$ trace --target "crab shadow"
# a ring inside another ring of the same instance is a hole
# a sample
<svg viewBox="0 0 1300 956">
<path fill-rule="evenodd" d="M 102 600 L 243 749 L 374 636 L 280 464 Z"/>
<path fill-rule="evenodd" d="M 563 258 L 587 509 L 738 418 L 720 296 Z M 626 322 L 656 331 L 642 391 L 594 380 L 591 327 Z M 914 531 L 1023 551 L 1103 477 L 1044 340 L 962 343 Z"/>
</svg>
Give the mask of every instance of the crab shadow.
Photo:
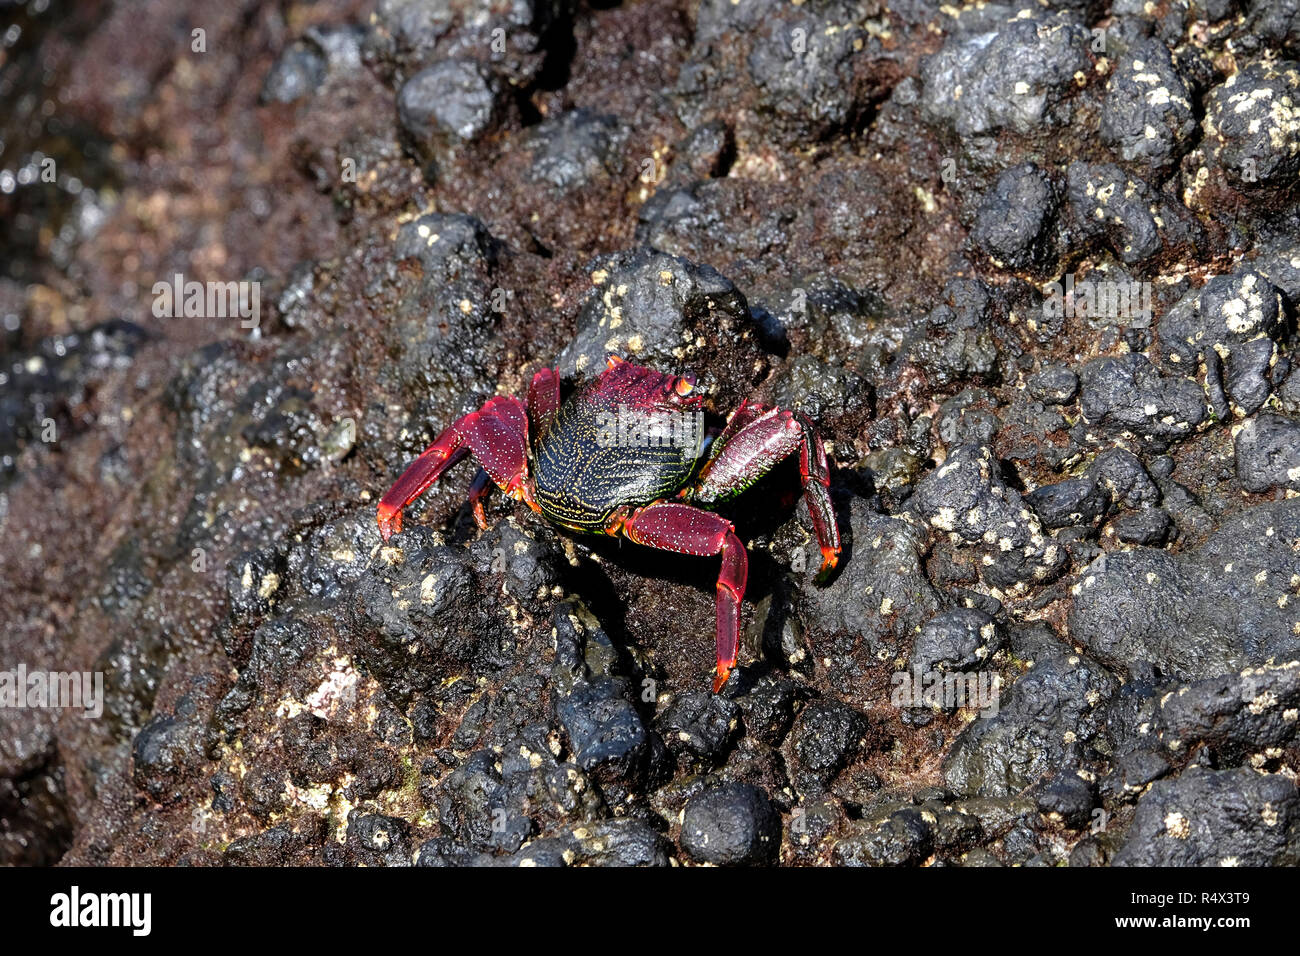
<svg viewBox="0 0 1300 956">
<path fill-rule="evenodd" d="M 713 599 L 719 572 L 718 557 L 686 555 L 647 547 L 621 537 L 574 533 L 524 511 L 518 516 L 536 535 L 556 541 L 568 539 L 579 559 L 575 566 L 566 562 L 561 573 L 562 588 L 585 603 L 612 639 L 626 673 L 640 676 L 645 670 L 671 672 L 675 669 L 662 655 L 676 652 L 686 631 L 700 631 L 698 642 L 709 647 L 709 656 L 683 666 L 704 673 L 711 669 L 716 622 Z M 807 540 L 811 526 L 802 497 L 797 464 L 792 458 L 780 464 L 739 497 L 713 510 L 734 523 L 738 536 L 747 543 L 748 577 L 742 611 L 742 640 L 753 656 L 745 665 L 740 685 L 773 673 L 783 673 L 788 667 L 782 645 L 787 624 L 795 614 L 796 590 L 814 587 L 815 561 L 804 571 L 791 570 L 788 552 L 791 539 Z M 862 489 L 835 487 L 831 495 L 841 530 L 841 561 L 826 583 L 831 585 L 852 555 L 852 538 L 848 519 L 848 501 Z M 462 543 L 478 533 L 467 506 L 455 518 L 454 538 Z M 498 499 L 490 509 L 490 522 L 503 521 L 510 506 Z M 653 637 L 647 641 L 647 626 L 634 627 L 629 614 L 649 615 Z M 676 619 L 671 616 L 682 596 L 693 592 L 686 615 Z M 708 612 L 697 597 L 707 595 Z M 658 652 L 649 660 L 636 653 Z"/>
</svg>

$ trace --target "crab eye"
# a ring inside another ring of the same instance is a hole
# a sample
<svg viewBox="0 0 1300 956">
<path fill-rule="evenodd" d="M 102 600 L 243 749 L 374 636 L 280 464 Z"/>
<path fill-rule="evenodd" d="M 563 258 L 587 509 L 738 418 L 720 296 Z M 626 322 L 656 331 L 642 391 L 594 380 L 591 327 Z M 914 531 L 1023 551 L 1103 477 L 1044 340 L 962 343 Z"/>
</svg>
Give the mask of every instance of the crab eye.
<svg viewBox="0 0 1300 956">
<path fill-rule="evenodd" d="M 675 385 L 675 390 L 678 395 L 685 396 L 694 390 L 694 383 L 685 378 L 679 378 Z"/>
</svg>

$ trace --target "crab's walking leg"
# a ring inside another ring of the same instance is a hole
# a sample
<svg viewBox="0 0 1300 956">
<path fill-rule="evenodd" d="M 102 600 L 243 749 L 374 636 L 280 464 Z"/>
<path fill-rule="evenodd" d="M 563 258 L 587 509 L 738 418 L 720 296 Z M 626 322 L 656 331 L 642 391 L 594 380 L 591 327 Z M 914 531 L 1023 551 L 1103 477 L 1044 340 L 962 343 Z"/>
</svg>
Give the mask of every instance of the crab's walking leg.
<svg viewBox="0 0 1300 956">
<path fill-rule="evenodd" d="M 718 515 L 689 505 L 672 502 L 657 502 L 633 512 L 621 521 L 621 533 L 637 543 L 672 552 L 702 556 L 721 554 L 721 570 L 717 581 L 716 630 L 717 662 L 713 687 L 715 694 L 724 685 L 736 663 L 739 640 L 739 616 L 747 575 L 747 554 L 731 523 Z"/>
<path fill-rule="evenodd" d="M 528 422 L 524 404 L 514 397 L 498 396 L 491 399 L 480 409 L 461 418 L 445 431 L 406 470 L 383 497 L 378 505 L 378 524 L 384 541 L 401 530 L 401 510 L 420 495 L 449 467 L 472 453 L 495 483 L 511 496 L 524 501 L 535 508 L 527 466 Z"/>
<path fill-rule="evenodd" d="M 471 507 L 474 519 L 479 529 L 487 529 L 487 523 L 482 501 L 492 483 L 491 479 L 486 470 L 480 467 L 477 472 L 471 484 L 468 494 L 468 502 Z"/>
<path fill-rule="evenodd" d="M 701 471 L 699 482 L 688 492 L 689 499 L 708 504 L 728 499 L 744 491 L 781 461 L 798 450 L 802 486 L 823 558 L 818 580 L 823 580 L 836 565 L 841 546 L 837 523 L 828 490 L 830 474 L 825 451 L 813 425 L 804 415 L 779 408 L 769 408 L 746 401 L 732 416 L 722 434 L 715 440 L 711 458 Z"/>
<path fill-rule="evenodd" d="M 829 491 L 830 472 L 824 446 L 811 421 L 801 413 L 796 413 L 796 419 L 800 422 L 802 434 L 800 445 L 800 473 L 805 498 L 823 558 L 817 579 L 823 582 L 837 564 L 841 547 L 838 525 Z"/>
<path fill-rule="evenodd" d="M 547 430 L 557 414 L 560 407 L 560 378 L 554 369 L 544 368 L 536 373 L 529 387 L 527 398 L 528 415 L 534 430 L 533 436 L 535 440 Z"/>
</svg>

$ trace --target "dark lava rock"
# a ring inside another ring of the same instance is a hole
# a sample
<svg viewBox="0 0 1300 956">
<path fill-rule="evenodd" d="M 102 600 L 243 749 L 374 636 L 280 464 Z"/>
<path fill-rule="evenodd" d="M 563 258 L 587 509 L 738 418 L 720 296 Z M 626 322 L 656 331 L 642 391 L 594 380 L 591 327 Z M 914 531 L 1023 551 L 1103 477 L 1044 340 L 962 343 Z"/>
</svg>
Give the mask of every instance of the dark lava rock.
<svg viewBox="0 0 1300 956">
<path fill-rule="evenodd" d="M 1243 488 L 1248 491 L 1259 493 L 1278 487 L 1300 492 L 1300 421 L 1270 412 L 1263 412 L 1244 424 L 1236 436 L 1235 451 L 1236 472 Z"/>
<path fill-rule="evenodd" d="M 1285 377 L 1274 391 L 1274 397 L 1278 410 L 1288 415 L 1295 416 L 1300 415 L 1300 366 L 1292 361 Z"/>
<path fill-rule="evenodd" d="M 8 352 L 4 357 L 0 394 L 0 484 L 6 484 L 14 474 L 18 452 L 31 442 L 45 436 L 48 422 L 54 422 L 56 438 L 70 439 L 80 429 L 68 410 L 80 404 L 104 377 L 131 366 L 135 353 L 150 337 L 142 327 L 123 320 L 112 320 L 83 331 L 45 338 L 28 350 Z"/>
<path fill-rule="evenodd" d="M 1275 244 L 1270 243 L 1264 252 L 1254 258 L 1250 263 L 1251 268 L 1265 277 L 1280 291 L 1293 308 L 1300 304 L 1300 247 L 1291 240 L 1285 239 Z"/>
<path fill-rule="evenodd" d="M 476 860 L 477 854 L 469 848 L 457 843 L 449 837 L 439 837 L 427 841 L 420 846 L 413 857 L 414 865 L 422 867 L 460 867 L 472 865 Z"/>
<path fill-rule="evenodd" d="M 865 112 L 875 89 L 864 49 L 877 42 L 861 24 L 861 7 L 841 0 L 826 0 L 799 10 L 773 5 L 774 16 L 763 18 L 754 37 L 747 62 L 749 75 L 757 90 L 760 111 L 786 132 L 787 142 L 808 142 L 845 128 Z"/>
<path fill-rule="evenodd" d="M 1274 393 L 1280 410 L 1291 416 L 1300 416 L 1300 365 L 1293 365 L 1290 373 Z"/>
<path fill-rule="evenodd" d="M 229 564 L 226 570 L 227 589 L 232 619 L 257 619 L 269 613 L 274 606 L 279 589 L 286 575 L 285 558 L 278 548 L 266 548 L 256 551 L 245 552 Z"/>
<path fill-rule="evenodd" d="M 1108 492 L 1116 505 L 1127 508 L 1140 508 L 1152 506 L 1161 501 L 1161 491 L 1139 458 L 1127 449 L 1116 447 L 1105 450 L 1096 456 L 1087 471 L 1088 476 L 1098 481 Z"/>
<path fill-rule="evenodd" d="M 1050 176 L 1033 163 L 1025 163 L 1004 171 L 980 204 L 970 238 L 999 268 L 1026 269 L 1045 264 L 1051 250 L 1051 232 L 1060 199 Z"/>
<path fill-rule="evenodd" d="M 1091 478 L 1079 478 L 1039 487 L 1027 495 L 1025 499 L 1047 528 L 1059 528 L 1082 524 L 1091 524 L 1106 513 L 1111 503 L 1109 493 L 1101 483 Z"/>
<path fill-rule="evenodd" d="M 564 44 L 572 6 L 570 0 L 513 0 L 505 4 L 495 4 L 487 0 L 446 0 L 437 3 L 426 0 L 378 0 L 367 42 L 366 56 L 386 75 L 393 74 L 398 81 L 422 68 L 456 57 L 476 60 L 483 70 L 493 72 L 511 85 L 528 88 L 545 68 L 550 49 Z"/>
<path fill-rule="evenodd" d="M 363 28 L 350 26 L 309 27 L 302 38 L 288 45 L 273 64 L 264 81 L 260 98 L 260 103 L 292 103 L 313 95 L 333 76 L 344 82 L 361 68 L 362 48 L 365 32 Z"/>
<path fill-rule="evenodd" d="M 598 258 L 588 269 L 594 286 L 579 314 L 576 336 L 561 353 L 556 364 L 562 376 L 589 378 L 599 374 L 611 353 L 666 371 L 719 367 L 718 357 L 725 356 L 721 366 L 732 373 L 725 382 L 713 382 L 710 376 L 701 377 L 701 385 L 734 406 L 738 396 L 734 388 L 745 394 L 761 368 L 759 340 L 744 297 L 730 281 L 712 268 L 645 248 Z"/>
<path fill-rule="evenodd" d="M 816 659 L 837 658 L 845 672 L 832 675 L 841 686 L 854 687 L 872 667 L 907 651 L 917 630 L 941 609 L 938 596 L 924 572 L 925 532 L 913 522 L 873 512 L 867 500 L 856 498 L 850 502 L 849 523 L 854 544 L 853 557 L 825 587 L 801 588 L 795 593 L 796 607 Z"/>
<path fill-rule="evenodd" d="M 547 120 L 535 129 L 534 157 L 531 171 L 534 178 L 562 190 L 578 187 L 598 177 L 616 175 L 622 171 L 621 149 L 627 133 L 616 117 L 583 109 L 576 109 Z"/>
<path fill-rule="evenodd" d="M 747 688 L 735 699 L 742 710 L 746 735 L 772 746 L 779 746 L 784 739 L 794 719 L 795 701 L 795 685 L 790 681 L 772 676 L 766 676 Z"/>
<path fill-rule="evenodd" d="M 1076 430 L 1071 428 L 1064 412 L 1058 407 L 1034 400 L 1027 392 L 1018 390 L 1014 394 L 1012 405 L 999 413 L 999 428 L 993 441 L 982 441 L 978 444 L 996 444 L 1008 467 L 1014 470 L 1024 466 L 1041 467 L 1057 471 L 1071 468 L 1083 453 Z"/>
<path fill-rule="evenodd" d="M 836 843 L 834 850 L 836 864 L 850 866 L 897 866 L 918 865 L 930 855 L 935 838 L 922 810 L 912 807 L 904 807 L 876 820 L 863 822 L 855 826 L 856 833 Z"/>
<path fill-rule="evenodd" d="M 955 608 L 938 614 L 928 622 L 917 636 L 909 660 L 909 667 L 923 671 L 962 671 L 975 669 L 985 666 L 991 656 L 1005 644 L 1006 637 L 1003 630 L 987 612 L 971 608 Z"/>
<path fill-rule="evenodd" d="M 958 137 L 988 134 L 1005 128 L 1020 134 L 1033 134 L 1069 118 L 1068 102 L 1076 73 L 1092 70 L 1088 55 L 1089 32 L 1074 14 L 1035 12 L 1026 16 L 1013 16 L 1000 23 L 990 23 L 987 30 L 951 34 L 943 48 L 923 65 L 924 88 L 921 102 L 926 117 L 949 124 Z"/>
<path fill-rule="evenodd" d="M 290 103 L 312 94 L 324 82 L 327 68 L 324 56 L 313 44 L 299 42 L 290 45 L 276 60 L 266 78 L 261 97 L 263 102 Z"/>
<path fill-rule="evenodd" d="M 375 306 L 387 319 L 384 341 L 390 357 L 380 375 L 396 382 L 418 414 L 418 424 L 409 430 L 409 446 L 392 465 L 397 470 L 427 445 L 439 431 L 466 410 L 463 398 L 469 393 L 492 394 L 496 384 L 486 373 L 498 344 L 492 305 L 495 269 L 500 246 L 479 220 L 467 215 L 430 213 L 402 224 L 385 260 L 383 280 L 370 287 Z"/>
<path fill-rule="evenodd" d="M 1300 500 L 1261 505 L 1229 519 L 1196 550 L 1173 555 L 1152 548 L 1104 555 L 1082 572 L 1069 618 L 1070 635 L 1105 663 L 1139 678 L 1162 677 L 1183 680 L 1206 678 L 1272 659 L 1287 660 L 1300 655 L 1300 627 L 1292 582 L 1297 570 L 1295 547 L 1300 538 Z"/>
<path fill-rule="evenodd" d="M 356 507 L 336 520 L 312 525 L 295 540 L 285 559 L 285 569 L 289 582 L 311 597 L 326 601 L 338 600 L 361 578 L 367 567 L 362 558 L 374 544 L 374 513 L 369 507 Z M 255 564 L 253 577 L 259 594 L 264 588 L 270 591 L 270 582 L 258 577 L 259 566 Z M 240 568 L 240 588 L 244 587 Z"/>
<path fill-rule="evenodd" d="M 470 755 L 439 785 L 437 797 L 438 816 L 444 832 L 466 845 L 483 850 L 496 849 L 514 853 L 533 830 L 531 821 L 510 804 L 497 767 L 497 757 L 491 750 L 481 750 Z"/>
<path fill-rule="evenodd" d="M 398 116 L 402 127 L 418 151 L 427 152 L 439 144 L 475 140 L 488 131 L 498 119 L 500 95 L 490 78 L 485 76 L 473 62 L 446 60 L 415 74 L 402 85 L 398 98 Z"/>
<path fill-rule="evenodd" d="M 1164 690 L 1152 722 L 1162 746 L 1175 758 L 1195 752 L 1202 746 L 1211 748 L 1218 766 L 1237 765 L 1257 754 L 1267 756 L 1271 748 L 1284 748 L 1300 735 L 1300 723 L 1295 717 L 1300 700 L 1300 659 L 1281 664 L 1270 663 Z"/>
<path fill-rule="evenodd" d="M 1071 829 L 1081 829 L 1087 827 L 1091 821 L 1091 812 L 1097 801 L 1091 785 L 1077 775 L 1066 774 L 1054 778 L 1036 790 L 1035 797 L 1040 812 L 1058 817 Z"/>
<path fill-rule="evenodd" d="M 680 117 L 689 127 L 726 115 L 739 103 L 753 103 L 762 135 L 789 146 L 810 144 L 852 127 L 887 90 L 891 71 L 878 39 L 867 30 L 863 17 L 879 14 L 878 4 L 856 5 L 845 0 L 822 0 L 798 7 L 774 2 L 735 4 L 727 0 L 706 0 L 697 8 L 692 52 L 679 73 L 674 91 Z"/>
<path fill-rule="evenodd" d="M 1171 169 L 1185 152 L 1196 129 L 1196 115 L 1192 104 L 1194 89 L 1180 71 L 1168 48 L 1158 40 L 1145 38 L 1130 46 L 1120 58 L 1110 77 L 1102 110 L 1100 131 L 1102 139 L 1123 161 L 1146 166 L 1158 174 Z"/>
<path fill-rule="evenodd" d="M 1199 19 L 1211 22 L 1221 21 L 1234 12 L 1240 5 L 1240 0 L 1190 0 L 1188 5 L 1190 12 Z"/>
<path fill-rule="evenodd" d="M 1140 263 L 1165 253 L 1194 247 L 1203 239 L 1203 229 L 1187 209 L 1156 191 L 1142 179 L 1129 176 L 1117 165 L 1074 162 L 1067 168 L 1068 196 L 1080 232 L 1103 241 L 1126 264 Z"/>
<path fill-rule="evenodd" d="M 354 611 L 360 631 L 369 636 L 361 649 L 363 660 L 387 690 L 402 702 L 475 662 L 483 664 L 495 656 L 490 649 L 500 641 L 499 630 L 503 625 L 500 613 L 481 601 L 476 577 L 464 552 L 454 548 L 431 546 L 431 533 L 420 527 L 407 527 L 400 540 L 401 550 L 385 548 L 376 564 L 358 581 Z"/>
<path fill-rule="evenodd" d="M 650 738 L 632 702 L 620 693 L 618 684 L 608 681 L 599 681 L 594 684 L 576 687 L 557 707 L 557 718 L 566 729 L 578 763 L 585 770 L 595 771 L 608 766 L 610 775 L 626 778 L 639 770 L 650 750 Z"/>
<path fill-rule="evenodd" d="M 1300 98 L 1300 63 L 1283 60 L 1259 60 L 1246 65 L 1210 92 L 1203 127 L 1212 160 L 1233 185 L 1247 190 L 1292 184 L 1300 173 L 1300 124 L 1295 121 L 1293 104 Z"/>
<path fill-rule="evenodd" d="M 176 799 L 186 776 L 205 760 L 206 724 L 211 712 L 214 681 L 201 678 L 192 690 L 181 698 L 170 712 L 158 712 L 140 731 L 133 742 L 131 750 L 134 783 L 154 801 L 164 803 Z"/>
<path fill-rule="evenodd" d="M 488 271 L 496 256 L 497 244 L 481 221 L 469 215 L 429 213 L 401 225 L 392 253 L 397 260 L 413 259 L 418 261 L 423 271 L 422 280 L 428 283 L 451 283 L 466 277 L 480 278 Z"/>
<path fill-rule="evenodd" d="M 720 865 L 750 865 L 775 862 L 780 849 L 782 831 L 781 818 L 766 793 L 758 787 L 740 783 L 730 783 L 711 788 L 692 798 L 687 804 L 682 818 L 681 841 L 683 849 L 698 862 Z"/>
<path fill-rule="evenodd" d="M 97 5 L 89 17 L 0 1 L 23 29 L 4 49 L 0 185 L 0 660 L 104 673 L 103 719 L 0 706 L 0 864 L 602 866 L 688 863 L 962 865 L 1134 862 L 1294 862 L 1298 686 L 1296 460 L 1300 381 L 1293 351 L 1300 294 L 1295 116 L 1300 27 L 1293 0 L 935 4 L 919 0 L 640 0 L 375 0 L 373 17 L 353 0 L 252 7 L 187 0 Z M 811 412 L 832 455 L 844 553 L 825 587 L 791 558 L 815 553 L 805 508 L 795 509 L 797 460 L 722 509 L 750 544 L 745 666 L 718 696 L 707 685 L 716 566 L 568 534 L 493 492 L 480 530 L 463 501 L 475 468 L 465 461 L 408 508 L 404 532 L 381 543 L 374 506 L 404 467 L 455 419 L 559 360 L 570 388 L 616 353 L 702 379 L 711 425 L 749 396 Z M 183 269 L 199 282 L 255 281 L 268 312 L 256 331 L 224 316 L 160 315 L 147 307 L 151 283 Z M 933 703 L 890 692 L 904 668 L 945 678 Z M 207 24 L 208 53 L 177 59 L 177 24 Z M 1136 283 L 1142 308 L 1120 312 L 1108 294 Z"/>
<path fill-rule="evenodd" d="M 1217 382 L 1232 401 L 1239 415 L 1251 415 L 1263 405 L 1272 390 L 1271 370 L 1276 363 L 1283 330 L 1281 297 L 1277 289 L 1258 273 L 1248 272 L 1211 278 L 1201 290 L 1187 295 L 1166 313 L 1159 326 L 1162 355 L 1167 367 L 1194 376 L 1201 360 L 1207 364 L 1207 385 L 1212 389 Z"/>
<path fill-rule="evenodd" d="M 218 705 L 212 724 L 213 730 L 229 741 L 236 739 L 242 727 L 241 716 L 260 699 L 288 699 L 305 700 L 320 687 L 320 677 L 312 674 L 305 663 L 316 657 L 324 657 L 332 636 L 332 628 L 320 626 L 320 619 L 287 614 L 273 617 L 260 624 L 252 635 L 246 661 L 241 667 L 238 680 Z M 231 648 L 232 655 L 237 661 L 244 658 L 241 646 Z M 346 680 L 346 675 L 339 671 L 338 680 Z"/>
<path fill-rule="evenodd" d="M 930 312 L 921 327 L 921 332 L 911 343 L 911 354 L 927 371 L 937 386 L 972 377 L 988 377 L 995 371 L 998 353 L 992 330 L 995 304 L 988 288 L 977 279 L 959 279 L 950 283 L 944 290 L 944 301 Z"/>
<path fill-rule="evenodd" d="M 995 714 L 972 722 L 954 743 L 944 762 L 945 782 L 957 794 L 1002 797 L 1014 794 L 1045 778 L 1069 775 L 1095 767 L 1101 758 L 1097 748 L 1108 732 L 1104 705 L 1119 685 L 1105 669 L 1062 648 L 1039 660 L 1001 695 Z"/>
<path fill-rule="evenodd" d="M 1181 379 L 1164 377 L 1143 354 L 1131 353 L 1118 357 L 1104 357 L 1088 362 L 1080 371 L 1081 387 L 1080 410 L 1088 427 L 1106 435 L 1138 437 L 1160 450 L 1193 433 L 1207 415 L 1204 392 L 1195 383 Z"/>
<path fill-rule="evenodd" d="M 222 864 L 228 866 L 281 866 L 320 862 L 309 851 L 321 839 L 318 832 L 295 832 L 290 826 L 282 824 L 254 835 L 237 839 L 229 844 L 222 855 Z"/>
<path fill-rule="evenodd" d="M 952 795 L 942 790 L 936 798 L 926 800 L 919 804 L 923 822 L 928 824 L 933 845 L 936 851 L 948 858 L 964 853 L 987 837 L 981 820 L 962 803 L 943 803 Z"/>
<path fill-rule="evenodd" d="M 528 609 L 538 610 L 535 582 L 552 580 L 543 569 L 556 558 L 530 552 L 516 528 L 498 528 L 498 533 L 479 542 L 474 551 L 433 544 L 434 532 L 412 523 L 389 545 L 381 548 L 355 585 L 351 610 L 357 633 L 356 652 L 391 697 L 403 705 L 448 678 L 464 676 L 467 668 L 497 670 L 513 663 L 518 653 L 514 622 Z M 504 597 L 483 601 L 485 587 Z M 499 573 L 493 567 L 495 550 L 502 553 Z M 510 550 L 492 546 L 504 542 Z"/>
<path fill-rule="evenodd" d="M 532 533 L 527 525 L 516 524 L 514 520 L 505 520 L 489 529 L 469 548 L 478 573 L 490 579 L 500 575 L 500 586 L 492 586 L 492 591 L 509 596 L 535 613 L 544 613 L 550 609 L 546 602 L 551 593 L 560 586 L 561 576 L 567 565 L 564 555 L 552 539 L 541 540 Z"/>
<path fill-rule="evenodd" d="M 870 407 L 869 388 L 865 379 L 849 370 L 829 365 L 810 355 L 800 355 L 787 364 L 778 375 L 773 390 L 773 399 L 780 407 L 804 412 L 815 421 L 838 419 L 851 413 L 860 418 Z"/>
<path fill-rule="evenodd" d="M 799 769 L 824 786 L 861 750 L 867 726 L 865 717 L 852 708 L 834 701 L 813 701 L 801 712 L 792 733 L 793 749 Z"/>
<path fill-rule="evenodd" d="M 1117 539 L 1126 543 L 1158 547 L 1166 542 L 1173 528 L 1173 522 L 1168 512 L 1161 508 L 1147 508 L 1127 513 L 1115 519 L 1111 526 Z"/>
<path fill-rule="evenodd" d="M 686 753 L 693 757 L 708 761 L 719 758 L 737 730 L 740 707 L 735 703 L 720 696 L 704 691 L 682 694 L 671 702 L 657 721 L 657 728 L 671 751 Z"/>
<path fill-rule="evenodd" d="M 1174 780 L 1156 782 L 1139 801 L 1135 817 L 1112 863 L 1123 866 L 1293 866 L 1300 862 L 1300 795 L 1294 782 L 1279 774 L 1261 775 L 1247 769 L 1217 771 L 1193 767 Z"/>
<path fill-rule="evenodd" d="M 596 866 L 644 866 L 665 867 L 670 865 L 671 843 L 660 833 L 641 820 L 628 818 L 610 820 L 572 830 L 575 862 Z"/>
<path fill-rule="evenodd" d="M 877 373 L 888 363 L 897 347 L 897 332 L 885 325 L 887 309 L 881 297 L 870 289 L 857 289 L 833 275 L 817 273 L 805 276 L 796 284 L 767 300 L 755 311 L 757 319 L 764 323 L 763 333 L 774 352 L 791 351 L 795 360 L 803 356 L 814 356 L 831 367 L 841 366 L 864 376 Z"/>
<path fill-rule="evenodd" d="M 569 866 L 639 867 L 666 867 L 672 865 L 672 844 L 660 833 L 643 821 L 633 818 L 621 818 L 575 827 L 558 835 L 531 840 L 511 854 L 499 857 L 478 856 L 468 860 L 448 859 L 444 852 L 433 865 L 467 865 L 516 867 Z M 421 864 L 425 860 L 421 849 Z"/>
<path fill-rule="evenodd" d="M 1246 5 L 1248 10 L 1248 30 L 1240 36 L 1243 43 L 1254 41 L 1278 47 L 1288 47 L 1294 51 L 1300 43 L 1300 10 L 1294 0 L 1284 0 L 1280 3 L 1273 0 L 1250 0 Z"/>
<path fill-rule="evenodd" d="M 910 504 L 930 526 L 964 544 L 978 546 L 984 557 L 981 573 L 994 586 L 1006 588 L 1046 580 L 1058 573 L 1065 561 L 1065 553 L 1044 532 L 1038 518 L 1028 508 L 1020 494 L 1003 480 L 990 448 L 968 445 L 955 448 L 944 463 L 919 483 Z"/>
<path fill-rule="evenodd" d="M 665 756 L 664 745 L 658 734 L 646 727 L 634 703 L 631 681 L 616 674 L 613 646 L 590 613 L 575 605 L 558 605 L 553 617 L 556 645 L 552 698 L 555 715 L 568 737 L 576 766 L 602 781 L 622 784 L 642 782 L 647 776 L 656 773 Z"/>
<path fill-rule="evenodd" d="M 1072 370 L 1060 365 L 1051 365 L 1038 372 L 1027 381 L 1026 387 L 1033 396 L 1046 404 L 1063 405 L 1069 403 L 1077 393 L 1079 385 L 1078 375 Z"/>
<path fill-rule="evenodd" d="M 1154 747 L 1152 741 L 1143 741 L 1143 746 L 1118 751 L 1112 760 L 1112 769 L 1099 781 L 1099 790 L 1104 799 L 1113 804 L 1133 803 L 1153 781 L 1169 776 L 1175 769 L 1174 761 Z"/>
<path fill-rule="evenodd" d="M 363 865 L 411 866 L 410 825 L 400 817 L 361 813 L 354 810 L 348 815 L 347 850 L 354 861 Z"/>
<path fill-rule="evenodd" d="M 949 448 L 961 445 L 991 445 L 997 435 L 999 423 L 995 413 L 996 401 L 987 390 L 976 388 L 967 388 L 947 400 L 941 405 L 937 419 L 937 433 L 942 443 Z"/>
<path fill-rule="evenodd" d="M 682 184 L 725 175 L 735 157 L 735 144 L 734 133 L 728 124 L 719 120 L 703 123 L 691 130 L 687 137 L 674 148 L 674 158 L 670 173 L 670 179 Z"/>
</svg>

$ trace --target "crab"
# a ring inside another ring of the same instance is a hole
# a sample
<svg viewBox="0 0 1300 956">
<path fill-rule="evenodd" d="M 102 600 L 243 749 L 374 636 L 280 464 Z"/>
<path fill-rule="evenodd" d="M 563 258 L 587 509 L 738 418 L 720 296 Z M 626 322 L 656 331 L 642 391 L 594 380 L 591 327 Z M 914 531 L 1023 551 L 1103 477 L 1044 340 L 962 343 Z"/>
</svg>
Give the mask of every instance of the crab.
<svg viewBox="0 0 1300 956">
<path fill-rule="evenodd" d="M 838 561 L 841 540 L 829 492 L 829 470 L 824 447 L 811 422 L 803 414 L 746 400 L 729 416 L 723 430 L 706 433 L 700 426 L 705 395 L 693 375 L 669 375 L 610 355 L 605 369 L 562 402 L 558 371 L 546 367 L 535 373 L 525 401 L 501 394 L 454 422 L 401 475 L 378 503 L 378 527 L 385 542 L 402 529 L 402 512 L 450 467 L 471 455 L 482 465 L 469 490 L 469 502 L 479 528 L 487 527 L 481 500 L 492 483 L 554 524 L 575 532 L 620 536 L 642 545 L 674 553 L 722 558 L 716 586 L 716 664 L 712 690 L 719 693 L 737 664 L 741 610 L 749 559 L 732 523 L 709 509 L 742 493 L 784 459 L 798 452 L 802 487 L 822 556 L 817 582 L 823 583 Z"/>
</svg>

